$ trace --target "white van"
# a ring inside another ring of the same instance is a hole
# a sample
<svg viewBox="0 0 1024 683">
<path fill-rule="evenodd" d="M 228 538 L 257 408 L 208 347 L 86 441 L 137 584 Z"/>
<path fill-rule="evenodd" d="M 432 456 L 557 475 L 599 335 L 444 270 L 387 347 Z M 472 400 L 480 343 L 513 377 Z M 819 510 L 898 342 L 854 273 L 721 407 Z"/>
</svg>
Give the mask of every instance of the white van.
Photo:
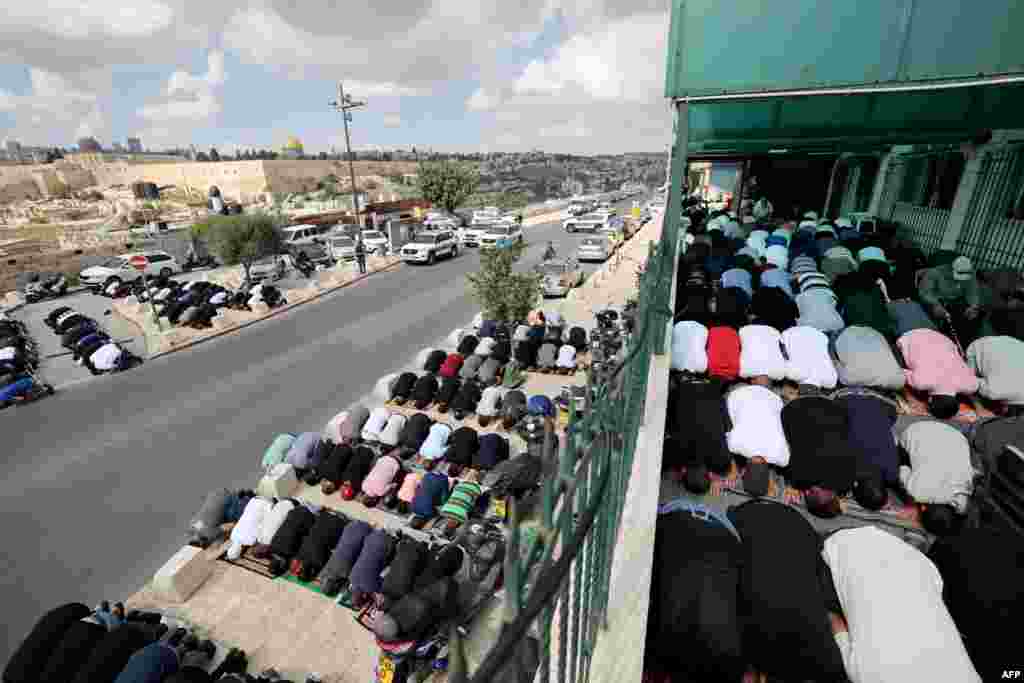
<svg viewBox="0 0 1024 683">
<path fill-rule="evenodd" d="M 319 238 L 329 230 L 329 226 L 299 225 L 286 227 L 282 229 L 284 247 L 289 247 L 307 244 L 317 243 Z"/>
</svg>

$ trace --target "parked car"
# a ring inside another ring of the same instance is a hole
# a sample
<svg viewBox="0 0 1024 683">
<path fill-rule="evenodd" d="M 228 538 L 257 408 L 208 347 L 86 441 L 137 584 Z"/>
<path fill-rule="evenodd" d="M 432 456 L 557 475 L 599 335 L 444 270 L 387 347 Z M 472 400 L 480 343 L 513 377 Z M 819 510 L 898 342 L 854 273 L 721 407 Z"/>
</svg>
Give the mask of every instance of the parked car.
<svg viewBox="0 0 1024 683">
<path fill-rule="evenodd" d="M 149 251 L 112 257 L 100 264 L 82 270 L 79 275 L 80 284 L 84 286 L 97 291 L 112 283 L 119 283 L 134 282 L 143 276 L 142 272 L 136 269 L 132 263 L 133 259 L 145 258 L 147 262 L 145 274 L 152 277 L 163 275 L 169 276 L 182 272 L 182 268 L 174 257 L 164 251 Z"/>
<path fill-rule="evenodd" d="M 596 236 L 583 238 L 577 248 L 576 257 L 579 261 L 604 261 L 608 259 L 612 252 L 610 241 L 605 236 L 600 235 Z"/>
<path fill-rule="evenodd" d="M 305 244 L 294 246 L 287 248 L 287 253 L 294 259 L 298 257 L 300 253 L 304 253 L 310 262 L 314 264 L 330 264 L 333 260 L 327 246 L 323 244 L 315 243 L 313 244 Z"/>
<path fill-rule="evenodd" d="M 413 263 L 426 263 L 431 266 L 439 258 L 443 256 L 455 257 L 459 249 L 458 242 L 453 232 L 448 230 L 439 231 L 423 232 L 416 235 L 412 241 L 404 245 L 401 251 L 401 257 L 403 261 Z"/>
<path fill-rule="evenodd" d="M 480 239 L 480 249 L 507 248 L 519 243 L 523 243 L 523 234 L 522 230 L 518 225 L 500 224 L 495 224 L 489 228 Z"/>
<path fill-rule="evenodd" d="M 327 246 L 331 259 L 336 262 L 347 261 L 353 261 L 355 258 L 355 248 L 356 244 L 355 239 L 349 236 L 335 233 L 328 236 L 327 241 Z"/>
<path fill-rule="evenodd" d="M 281 255 L 273 255 L 261 258 L 256 261 L 250 266 L 249 273 L 249 277 L 252 282 L 259 282 L 264 280 L 268 280 L 272 282 L 282 279 L 285 275 L 288 265 L 287 259 Z M 242 277 L 245 278 L 245 270 L 242 266 Z"/>
<path fill-rule="evenodd" d="M 361 234 L 367 253 L 375 253 L 382 256 L 387 254 L 390 248 L 389 240 L 385 234 L 377 230 L 364 230 Z"/>
<path fill-rule="evenodd" d="M 583 215 L 583 216 L 566 220 L 563 225 L 567 232 L 595 232 L 602 227 L 608 224 L 610 216 L 596 212 Z"/>
<path fill-rule="evenodd" d="M 482 237 L 487 233 L 492 224 L 490 222 L 486 223 L 474 223 L 464 228 L 459 231 L 459 238 L 462 244 L 468 247 L 475 247 L 480 245 Z"/>
<path fill-rule="evenodd" d="M 282 229 L 283 243 L 286 248 L 303 244 L 313 244 L 321 240 L 322 236 L 329 231 L 329 226 L 296 225 L 287 227 Z"/>
<path fill-rule="evenodd" d="M 569 291 L 583 282 L 584 274 L 576 259 L 571 258 L 556 258 L 547 260 L 537 266 L 536 270 L 542 277 L 543 296 L 566 296 Z"/>
</svg>

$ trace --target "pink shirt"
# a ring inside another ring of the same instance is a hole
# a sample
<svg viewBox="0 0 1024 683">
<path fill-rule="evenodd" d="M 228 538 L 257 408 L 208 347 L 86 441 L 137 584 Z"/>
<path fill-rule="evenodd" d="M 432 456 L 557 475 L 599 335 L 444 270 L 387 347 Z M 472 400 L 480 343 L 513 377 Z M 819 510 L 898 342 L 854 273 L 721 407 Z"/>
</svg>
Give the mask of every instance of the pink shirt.
<svg viewBox="0 0 1024 683">
<path fill-rule="evenodd" d="M 378 460 L 362 484 L 362 489 L 368 496 L 377 497 L 388 495 L 394 486 L 393 482 L 397 473 L 401 466 L 398 460 L 394 456 L 385 455 Z"/>
<path fill-rule="evenodd" d="M 897 341 L 908 368 L 904 371 L 909 385 L 914 389 L 940 395 L 975 394 L 979 387 L 978 379 L 962 358 L 956 346 L 952 340 L 939 332 L 928 329 L 916 329 L 902 335 Z"/>
</svg>

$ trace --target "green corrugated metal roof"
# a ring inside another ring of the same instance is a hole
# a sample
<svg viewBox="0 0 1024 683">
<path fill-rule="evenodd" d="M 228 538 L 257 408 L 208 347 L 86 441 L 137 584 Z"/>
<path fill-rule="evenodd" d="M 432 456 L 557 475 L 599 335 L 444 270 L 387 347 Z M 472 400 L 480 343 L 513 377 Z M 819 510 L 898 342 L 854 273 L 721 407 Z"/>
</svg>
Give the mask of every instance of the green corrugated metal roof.
<svg viewBox="0 0 1024 683">
<path fill-rule="evenodd" d="M 1024 25 L 1024 3 L 1008 0 L 673 0 L 667 61 L 665 93 L 667 97 L 688 97 L 735 92 L 746 92 L 971 78 L 983 75 L 1024 73 L 1024 43 L 1019 36 L 1019 28 Z"/>
<path fill-rule="evenodd" d="M 779 149 L 794 151 L 855 151 L 877 149 L 897 144 L 955 142 L 968 139 L 988 129 L 1019 127 L 1024 106 L 1024 84 L 910 92 L 811 96 L 713 102 L 696 102 L 689 105 L 689 148 L 691 153 L 761 153 Z"/>
</svg>

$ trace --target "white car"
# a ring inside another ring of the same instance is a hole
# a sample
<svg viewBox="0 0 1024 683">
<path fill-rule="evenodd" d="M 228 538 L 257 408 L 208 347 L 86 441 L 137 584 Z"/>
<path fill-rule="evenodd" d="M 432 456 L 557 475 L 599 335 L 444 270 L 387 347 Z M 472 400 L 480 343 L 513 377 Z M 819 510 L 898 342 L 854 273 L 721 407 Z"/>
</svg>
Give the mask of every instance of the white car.
<svg viewBox="0 0 1024 683">
<path fill-rule="evenodd" d="M 347 261 L 353 261 L 355 258 L 355 240 L 351 237 L 347 235 L 332 233 L 326 238 L 326 245 L 331 259 L 336 262 Z"/>
<path fill-rule="evenodd" d="M 604 235 L 596 235 L 598 236 L 584 238 L 577 247 L 576 255 L 577 261 L 605 261 L 610 257 L 612 250 L 610 241 Z"/>
<path fill-rule="evenodd" d="M 475 223 L 460 230 L 459 237 L 462 244 L 466 246 L 479 246 L 483 235 L 487 233 L 492 224 L 491 223 L 481 224 Z"/>
<path fill-rule="evenodd" d="M 386 254 L 390 248 L 390 244 L 388 238 L 381 232 L 377 230 L 364 230 L 361 234 L 367 253 L 375 253 L 382 256 Z"/>
<path fill-rule="evenodd" d="M 611 216 L 595 212 L 576 218 L 566 220 L 562 225 L 568 233 L 578 232 L 594 232 L 603 227 L 609 224 Z"/>
<path fill-rule="evenodd" d="M 495 224 L 488 229 L 480 239 L 480 249 L 483 250 L 497 248 L 507 248 L 515 244 L 523 242 L 523 233 L 520 227 L 514 224 Z"/>
<path fill-rule="evenodd" d="M 431 266 L 439 258 L 443 256 L 453 257 L 457 255 L 459 249 L 458 242 L 453 232 L 447 230 L 424 232 L 419 234 L 410 242 L 404 245 L 401 250 L 401 257 L 404 262 L 415 263 L 426 263 Z"/>
<path fill-rule="evenodd" d="M 289 265 L 285 257 L 280 255 L 274 255 L 261 258 L 251 264 L 249 270 L 249 277 L 252 282 L 260 282 L 266 280 L 273 282 L 284 278 Z M 245 271 L 243 266 L 241 272 L 243 279 L 245 276 Z"/>
<path fill-rule="evenodd" d="M 182 272 L 182 268 L 173 256 L 163 251 L 151 251 L 112 257 L 99 265 L 90 267 L 80 271 L 79 280 L 82 285 L 91 289 L 98 290 L 112 283 L 134 282 L 143 276 L 143 272 L 137 269 L 133 264 L 133 259 L 146 259 L 145 274 L 150 277 L 163 276 L 169 276 Z"/>
</svg>

